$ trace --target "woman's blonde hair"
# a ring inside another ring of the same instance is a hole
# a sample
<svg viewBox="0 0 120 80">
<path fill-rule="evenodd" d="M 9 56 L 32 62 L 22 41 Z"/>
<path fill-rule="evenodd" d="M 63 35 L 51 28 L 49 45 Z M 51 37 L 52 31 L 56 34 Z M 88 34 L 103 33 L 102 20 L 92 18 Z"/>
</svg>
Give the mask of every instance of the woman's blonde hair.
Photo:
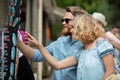
<svg viewBox="0 0 120 80">
<path fill-rule="evenodd" d="M 94 41 L 99 37 L 105 37 L 105 33 L 103 28 L 101 26 L 91 15 L 86 14 L 82 14 L 77 16 L 74 18 L 74 22 L 73 29 L 74 27 L 73 31 L 74 29 L 73 34 L 73 38 L 79 40 L 84 44 L 86 44 L 90 43 Z"/>
</svg>

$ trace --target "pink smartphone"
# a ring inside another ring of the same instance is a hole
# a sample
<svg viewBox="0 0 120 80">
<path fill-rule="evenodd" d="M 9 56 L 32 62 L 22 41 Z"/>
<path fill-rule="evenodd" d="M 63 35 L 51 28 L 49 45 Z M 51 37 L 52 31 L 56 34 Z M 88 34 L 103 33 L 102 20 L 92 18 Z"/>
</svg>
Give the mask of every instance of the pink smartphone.
<svg viewBox="0 0 120 80">
<path fill-rule="evenodd" d="M 28 39 L 26 35 L 26 32 L 22 30 L 18 30 L 18 35 L 19 39 L 23 41 L 24 43 L 28 43 Z"/>
</svg>

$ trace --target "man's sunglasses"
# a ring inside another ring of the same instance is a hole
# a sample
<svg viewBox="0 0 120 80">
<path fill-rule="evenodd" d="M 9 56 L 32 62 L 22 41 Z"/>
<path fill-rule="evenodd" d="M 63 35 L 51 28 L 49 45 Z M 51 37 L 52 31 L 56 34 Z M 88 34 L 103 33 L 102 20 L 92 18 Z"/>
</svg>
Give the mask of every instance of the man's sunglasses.
<svg viewBox="0 0 120 80">
<path fill-rule="evenodd" d="M 70 20 L 71 21 L 73 19 L 66 18 L 65 19 L 61 19 L 62 22 L 66 21 L 64 22 L 67 24 L 68 24 Z"/>
</svg>

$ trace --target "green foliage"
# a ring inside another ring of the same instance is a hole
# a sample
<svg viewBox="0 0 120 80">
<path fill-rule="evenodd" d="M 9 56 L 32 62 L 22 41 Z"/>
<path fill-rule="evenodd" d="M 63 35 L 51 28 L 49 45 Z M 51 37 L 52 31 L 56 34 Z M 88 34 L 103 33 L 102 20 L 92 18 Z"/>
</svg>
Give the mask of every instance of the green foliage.
<svg viewBox="0 0 120 80">
<path fill-rule="evenodd" d="M 59 0 L 56 0 L 58 6 L 64 8 L 66 8 L 68 6 L 79 6 L 86 10 L 87 12 L 88 10 L 88 13 L 92 14 L 94 12 L 99 12 L 103 13 L 106 17 L 108 24 L 118 23 L 119 21 L 119 17 L 120 17 L 119 13 L 120 13 L 119 7 L 120 3 L 120 0 L 61 0 L 63 1 Z"/>
<path fill-rule="evenodd" d="M 111 10 L 110 10 L 112 14 L 112 16 L 111 23 L 116 24 L 114 23 L 120 24 L 120 12 L 119 8 L 120 4 L 120 0 L 108 0 L 109 6 L 110 4 Z"/>
<path fill-rule="evenodd" d="M 62 8 L 66 8 L 68 6 L 79 6 L 86 10 L 87 11 L 91 13 L 98 10 L 98 7 L 95 6 L 99 6 L 99 2 L 100 4 L 101 0 L 61 0 L 63 1 L 59 0 L 56 0 L 58 6 Z"/>
<path fill-rule="evenodd" d="M 56 0 L 57 4 L 57 6 L 58 6 L 64 9 L 68 6 L 79 6 L 86 10 L 88 13 L 92 14 L 94 12 L 100 12 L 105 15 L 106 19 L 106 20 L 108 23 L 107 28 L 110 28 L 111 25 L 117 23 L 119 23 L 120 19 L 120 9 L 119 11 L 120 0 Z M 61 24 L 57 22 L 55 25 L 56 26 L 52 28 L 52 31 L 55 33 L 52 33 L 52 37 L 54 37 L 54 39 L 58 37 L 59 35 L 60 37 L 59 33 L 60 34 L 62 29 Z"/>
<path fill-rule="evenodd" d="M 60 21 L 58 20 L 52 28 L 51 30 L 52 34 L 51 32 L 51 37 L 53 41 L 57 39 L 55 38 L 57 38 L 60 36 L 62 29 L 62 25 Z"/>
<path fill-rule="evenodd" d="M 62 8 L 66 8 L 66 6 L 68 6 L 72 5 L 74 0 L 56 0 L 58 6 Z"/>
</svg>

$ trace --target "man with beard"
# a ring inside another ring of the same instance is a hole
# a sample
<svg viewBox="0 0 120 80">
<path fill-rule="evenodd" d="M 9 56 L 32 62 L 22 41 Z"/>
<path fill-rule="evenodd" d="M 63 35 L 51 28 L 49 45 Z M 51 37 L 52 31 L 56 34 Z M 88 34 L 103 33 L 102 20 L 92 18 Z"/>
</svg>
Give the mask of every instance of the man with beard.
<svg viewBox="0 0 120 80">
<path fill-rule="evenodd" d="M 65 58 L 73 55 L 73 53 L 79 51 L 80 49 L 83 45 L 80 41 L 72 40 L 71 34 L 70 32 L 73 22 L 74 21 L 72 21 L 75 16 L 78 15 L 82 14 L 86 14 L 88 13 L 79 7 L 77 6 L 69 6 L 71 7 L 67 7 L 66 10 L 66 11 L 62 20 L 61 19 L 63 26 L 62 35 L 64 35 L 60 37 L 55 41 L 51 43 L 51 44 L 46 47 L 46 50 L 54 57 L 59 60 L 63 60 Z M 18 39 L 18 43 L 17 45 L 18 47 L 25 56 L 33 61 L 39 62 L 44 60 L 44 58 L 41 53 L 38 49 L 34 49 L 28 46 L 23 43 Z M 53 70 L 53 76 L 54 80 L 76 80 L 76 75 L 77 71 L 76 73 L 77 69 L 76 71 L 77 67 L 75 66 L 61 70 Z"/>
</svg>

